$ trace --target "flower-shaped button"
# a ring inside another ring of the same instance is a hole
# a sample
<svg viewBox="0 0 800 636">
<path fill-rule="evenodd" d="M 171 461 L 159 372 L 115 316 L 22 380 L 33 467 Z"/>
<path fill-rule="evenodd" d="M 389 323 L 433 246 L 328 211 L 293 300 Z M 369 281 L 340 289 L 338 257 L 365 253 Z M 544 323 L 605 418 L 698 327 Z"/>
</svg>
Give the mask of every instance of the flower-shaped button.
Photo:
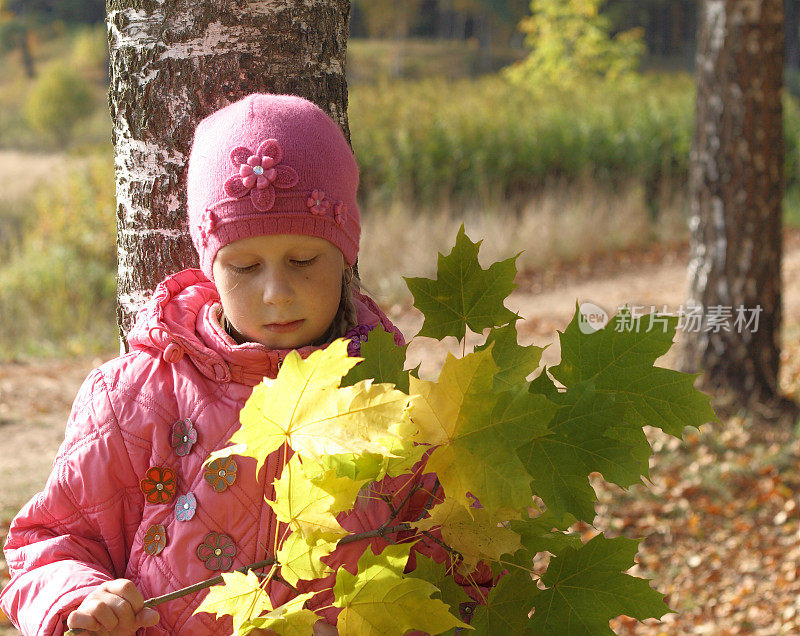
<svg viewBox="0 0 800 636">
<path fill-rule="evenodd" d="M 194 428 L 192 422 L 188 417 L 184 419 L 177 421 L 173 424 L 172 432 L 171 445 L 178 456 L 183 456 L 188 455 L 192 447 L 197 440 L 197 432 Z"/>
<path fill-rule="evenodd" d="M 352 357 L 360 356 L 361 348 L 362 343 L 368 340 L 369 335 L 371 328 L 364 325 L 359 325 L 347 332 L 346 336 L 350 338 L 350 342 L 348 344 L 348 355 Z"/>
<path fill-rule="evenodd" d="M 330 207 L 330 202 L 327 200 L 324 192 L 319 190 L 314 190 L 307 200 L 307 206 L 314 215 L 325 215 Z"/>
<path fill-rule="evenodd" d="M 175 504 L 175 516 L 178 521 L 188 521 L 192 519 L 195 513 L 197 506 L 196 498 L 192 492 L 178 497 Z"/>
<path fill-rule="evenodd" d="M 238 468 L 235 460 L 229 457 L 214 460 L 206 465 L 204 473 L 204 477 L 209 484 L 218 492 L 222 492 L 235 482 Z"/>
<path fill-rule="evenodd" d="M 170 502 L 175 495 L 177 486 L 175 473 L 171 468 L 155 466 L 147 470 L 145 478 L 141 480 L 140 487 L 146 498 L 149 503 L 160 504 L 165 504 Z"/>
<path fill-rule="evenodd" d="M 281 164 L 283 152 L 277 140 L 269 139 L 260 144 L 256 152 L 241 146 L 234 148 L 230 155 L 231 161 L 237 172 L 225 182 L 224 189 L 228 196 L 239 199 L 249 195 L 252 203 L 257 210 L 264 212 L 271 210 L 275 202 L 276 188 L 285 189 L 295 186 L 299 180 L 299 176 L 295 169 Z"/>
<path fill-rule="evenodd" d="M 206 568 L 213 571 L 225 571 L 230 569 L 237 550 L 231 538 L 227 535 L 211 531 L 205 536 L 203 542 L 197 547 L 197 554 L 198 558 L 204 561 Z"/>
<path fill-rule="evenodd" d="M 143 538 L 144 550 L 148 555 L 155 556 L 159 554 L 166 546 L 167 540 L 166 530 L 164 525 L 159 524 L 157 525 L 153 525 L 148 529 Z"/>
</svg>

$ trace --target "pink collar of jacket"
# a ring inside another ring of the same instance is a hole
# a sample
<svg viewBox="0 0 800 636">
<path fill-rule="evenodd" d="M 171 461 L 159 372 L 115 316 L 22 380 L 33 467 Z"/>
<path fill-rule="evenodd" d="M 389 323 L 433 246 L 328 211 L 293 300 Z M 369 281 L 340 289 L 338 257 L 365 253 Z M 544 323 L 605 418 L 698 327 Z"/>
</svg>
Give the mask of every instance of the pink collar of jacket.
<svg viewBox="0 0 800 636">
<path fill-rule="evenodd" d="M 237 344 L 222 328 L 219 319 L 221 309 L 219 295 L 214 284 L 198 269 L 187 269 L 168 277 L 157 286 L 152 297 L 137 314 L 135 324 L 127 337 L 130 350 L 149 350 L 157 352 L 167 362 L 176 363 L 185 355 L 189 357 L 196 368 L 207 377 L 218 382 L 234 382 L 254 386 L 265 377 L 275 377 L 282 361 L 292 349 L 270 349 L 258 343 Z M 393 333 L 398 346 L 404 343 L 402 335 L 369 296 L 357 293 L 354 299 L 359 326 L 350 332 L 354 343 L 367 331 L 381 324 L 385 330 Z M 304 359 L 320 346 L 308 346 L 296 349 Z"/>
</svg>

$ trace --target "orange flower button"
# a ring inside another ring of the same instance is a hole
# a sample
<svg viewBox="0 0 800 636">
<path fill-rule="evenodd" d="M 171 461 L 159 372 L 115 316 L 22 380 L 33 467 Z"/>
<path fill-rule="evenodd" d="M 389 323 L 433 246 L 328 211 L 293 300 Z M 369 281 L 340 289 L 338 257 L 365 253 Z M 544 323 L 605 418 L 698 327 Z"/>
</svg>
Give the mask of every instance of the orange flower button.
<svg viewBox="0 0 800 636">
<path fill-rule="evenodd" d="M 140 487 L 147 501 L 154 504 L 166 504 L 170 502 L 175 495 L 177 486 L 175 473 L 171 468 L 155 466 L 147 470 L 145 478 L 141 480 Z"/>
</svg>

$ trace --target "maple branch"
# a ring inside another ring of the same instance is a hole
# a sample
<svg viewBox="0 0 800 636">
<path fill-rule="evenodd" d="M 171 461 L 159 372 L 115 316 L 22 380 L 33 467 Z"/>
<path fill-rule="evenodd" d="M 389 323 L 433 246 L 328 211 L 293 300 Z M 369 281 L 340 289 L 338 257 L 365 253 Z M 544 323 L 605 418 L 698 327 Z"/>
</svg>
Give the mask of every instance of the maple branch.
<svg viewBox="0 0 800 636">
<path fill-rule="evenodd" d="M 390 502 L 386 502 L 391 511 L 391 517 L 381 526 L 384 527 L 389 526 L 397 517 L 413 495 L 415 493 L 423 488 L 421 484 L 417 483 L 409 489 L 408 493 L 404 497 L 397 507 L 395 509 Z"/>
<path fill-rule="evenodd" d="M 223 582 L 224 580 L 221 574 L 211 578 L 163 595 L 145 600 L 144 607 L 153 607 L 177 599 L 213 586 Z M 276 564 L 276 559 L 270 558 L 234 570 L 244 574 L 251 570 L 259 569 Z M 80 629 L 70 629 L 65 632 L 64 636 L 75 636 L 90 633 L 88 630 Z"/>
<path fill-rule="evenodd" d="M 423 513 L 427 513 L 431 508 L 433 503 L 436 499 L 436 493 L 440 485 L 439 477 L 437 476 L 428 501 L 423 509 Z M 417 519 L 417 521 L 421 520 L 424 516 L 424 514 Z"/>
<path fill-rule="evenodd" d="M 374 530 L 349 535 L 344 537 L 337 542 L 337 546 L 346 544 L 364 539 L 380 537 L 405 531 L 413 531 L 409 523 L 405 523 L 396 526 L 388 527 L 384 525 Z"/>
</svg>

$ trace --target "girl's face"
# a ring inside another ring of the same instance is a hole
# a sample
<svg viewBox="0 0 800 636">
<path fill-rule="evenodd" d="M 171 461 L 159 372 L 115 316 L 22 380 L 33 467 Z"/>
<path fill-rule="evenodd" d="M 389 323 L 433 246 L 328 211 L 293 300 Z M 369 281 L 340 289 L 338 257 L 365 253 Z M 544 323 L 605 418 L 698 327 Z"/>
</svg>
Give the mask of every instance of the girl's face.
<svg viewBox="0 0 800 636">
<path fill-rule="evenodd" d="M 230 243 L 219 250 L 213 264 L 213 274 L 225 314 L 239 342 L 258 342 L 270 348 L 290 349 L 316 343 L 327 331 L 338 311 L 341 296 L 344 259 L 340 250 L 325 239 L 303 235 L 286 234 L 255 236 Z"/>
</svg>

